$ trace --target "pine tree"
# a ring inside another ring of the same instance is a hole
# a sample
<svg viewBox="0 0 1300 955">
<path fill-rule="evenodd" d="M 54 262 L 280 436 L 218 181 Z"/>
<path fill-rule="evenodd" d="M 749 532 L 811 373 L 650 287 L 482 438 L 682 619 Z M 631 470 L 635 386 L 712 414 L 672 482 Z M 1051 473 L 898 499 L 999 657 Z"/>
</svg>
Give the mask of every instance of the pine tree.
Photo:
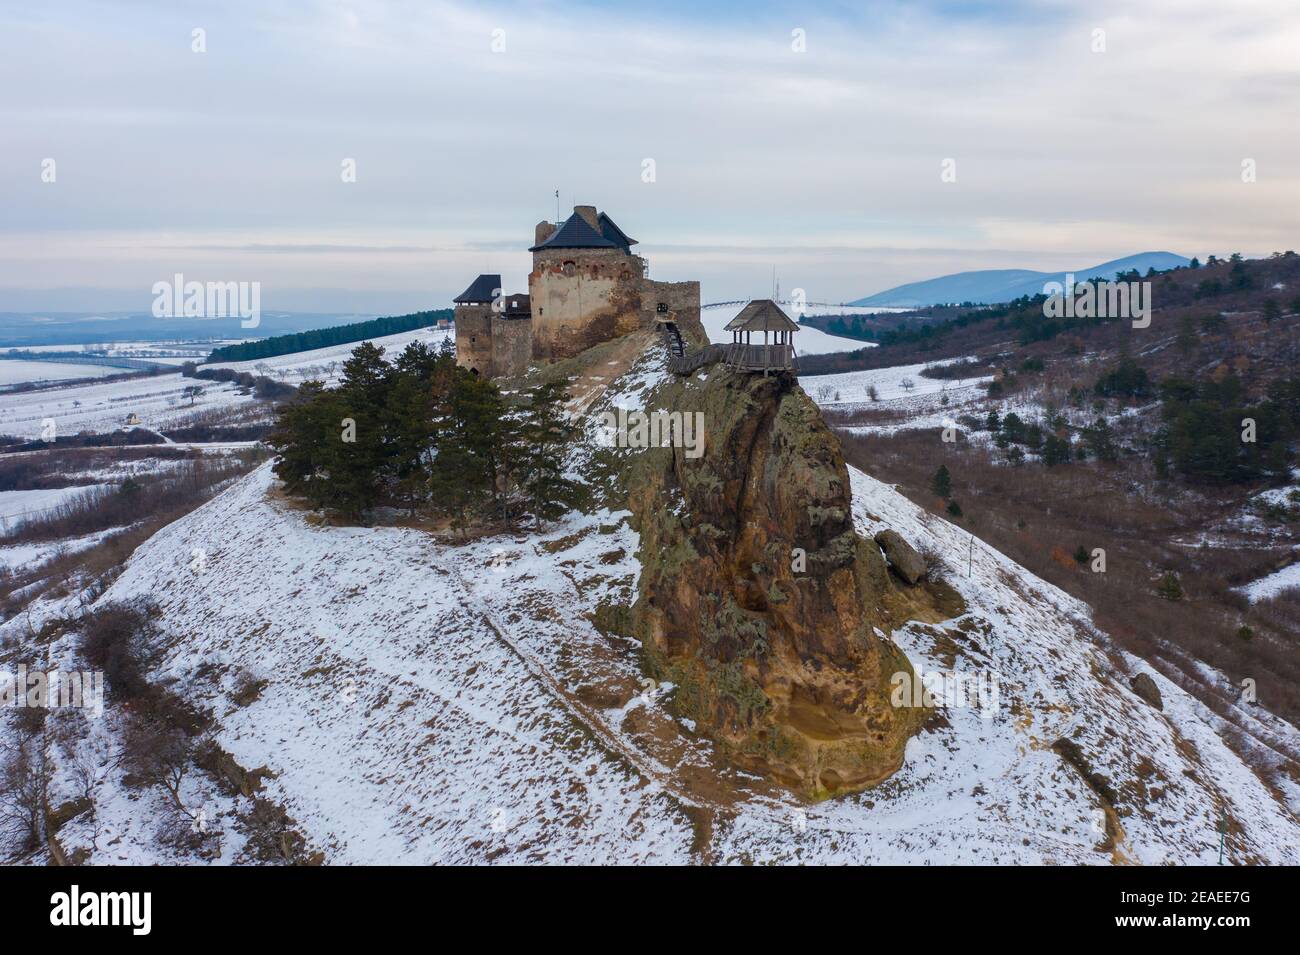
<svg viewBox="0 0 1300 955">
<path fill-rule="evenodd" d="M 1091 452 L 1098 460 L 1106 462 L 1114 462 L 1118 460 L 1118 450 L 1115 443 L 1113 432 L 1105 418 L 1099 416 L 1092 425 L 1084 429 L 1084 439 Z"/>
<path fill-rule="evenodd" d="M 946 465 L 941 464 L 931 480 L 930 487 L 931 492 L 937 496 L 946 499 L 951 496 L 951 477 Z"/>
<path fill-rule="evenodd" d="M 1043 444 L 1042 456 L 1044 464 L 1049 467 L 1068 462 L 1071 458 L 1071 445 L 1068 439 L 1051 434 L 1047 436 Z"/>
<path fill-rule="evenodd" d="M 498 514 L 508 517 L 509 480 L 503 465 L 513 452 L 516 428 L 515 417 L 510 414 L 498 389 L 494 384 L 463 369 L 456 369 L 450 387 L 433 423 L 438 451 L 432 462 L 430 488 L 435 507 L 458 518 L 462 527 L 473 512 L 481 511 L 490 500 Z"/>
<path fill-rule="evenodd" d="M 408 344 L 399 355 L 395 363 L 396 374 L 403 376 L 411 376 L 423 381 L 429 381 L 438 369 L 441 356 L 422 341 L 413 341 Z"/>
<path fill-rule="evenodd" d="M 280 456 L 273 467 L 276 476 L 283 482 L 288 493 L 303 496 L 315 509 L 332 506 L 332 483 L 339 423 L 344 414 L 336 392 L 325 390 L 320 381 L 309 381 L 300 386 L 294 399 L 280 406 L 278 422 L 267 440 Z"/>
<path fill-rule="evenodd" d="M 358 346 L 343 366 L 343 377 L 337 392 L 338 419 L 327 433 L 329 506 L 353 518 L 359 518 L 379 501 L 389 472 L 388 464 L 394 447 L 388 437 L 388 398 L 395 379 L 393 368 L 384 361 L 382 348 L 366 342 Z"/>
<path fill-rule="evenodd" d="M 1164 599 L 1174 602 L 1181 601 L 1184 595 L 1178 576 L 1172 572 L 1168 572 L 1161 577 L 1155 592 Z"/>
<path fill-rule="evenodd" d="M 1180 329 L 1176 341 L 1177 346 L 1182 354 L 1186 355 L 1191 353 L 1196 348 L 1198 341 L 1193 318 L 1189 315 L 1184 315 L 1180 322 Z"/>
<path fill-rule="evenodd" d="M 527 418 L 522 435 L 526 452 L 523 473 L 523 486 L 532 512 L 541 520 L 554 520 L 571 508 L 580 504 L 585 496 L 583 485 L 565 476 L 564 465 L 566 448 L 578 434 L 578 429 L 568 418 L 563 406 L 569 398 L 564 381 L 552 381 L 539 386 L 530 397 Z"/>
<path fill-rule="evenodd" d="M 389 392 L 383 425 L 386 456 L 384 472 L 381 476 L 395 502 L 413 511 L 427 498 L 429 472 L 434 446 L 435 427 L 434 416 L 434 394 L 429 382 L 413 374 L 399 374 Z"/>
</svg>

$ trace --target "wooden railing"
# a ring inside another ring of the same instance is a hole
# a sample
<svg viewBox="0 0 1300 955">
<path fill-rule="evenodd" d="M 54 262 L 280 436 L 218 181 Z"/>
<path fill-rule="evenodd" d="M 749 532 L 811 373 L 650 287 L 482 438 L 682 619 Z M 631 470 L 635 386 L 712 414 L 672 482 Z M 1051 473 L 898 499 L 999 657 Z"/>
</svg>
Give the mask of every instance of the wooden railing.
<svg viewBox="0 0 1300 955">
<path fill-rule="evenodd" d="M 712 344 L 683 356 L 669 359 L 668 368 L 674 374 L 687 375 L 707 365 L 722 362 L 740 370 L 748 372 L 782 371 L 798 373 L 798 361 L 792 346 L 787 344 L 773 345 L 751 345 L 736 343 Z"/>
</svg>

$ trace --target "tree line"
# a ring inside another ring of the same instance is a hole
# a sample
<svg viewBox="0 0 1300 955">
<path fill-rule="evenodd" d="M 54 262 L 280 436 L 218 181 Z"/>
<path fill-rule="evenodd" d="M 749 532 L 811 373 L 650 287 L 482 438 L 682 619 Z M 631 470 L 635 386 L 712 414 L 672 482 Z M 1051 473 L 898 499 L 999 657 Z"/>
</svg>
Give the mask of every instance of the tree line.
<svg viewBox="0 0 1300 955">
<path fill-rule="evenodd" d="M 434 325 L 439 319 L 452 320 L 453 314 L 451 308 L 418 312 L 401 316 L 382 317 L 356 323 L 283 335 L 215 348 L 206 361 L 210 363 L 242 361 L 261 359 L 357 342 L 379 337 L 402 333 Z"/>
<path fill-rule="evenodd" d="M 273 469 L 288 493 L 301 497 L 313 507 L 357 520 L 378 506 L 445 517 L 461 533 L 472 524 L 494 520 L 514 522 L 529 516 L 550 521 L 585 502 L 585 488 L 565 474 L 566 447 L 578 433 L 562 408 L 568 397 L 563 380 L 541 384 L 526 395 L 504 396 L 495 384 L 456 365 L 450 341 L 435 351 L 423 342 L 412 342 L 389 364 L 382 348 L 363 342 L 344 364 L 341 383 L 333 389 L 313 380 L 300 385 L 296 398 L 281 407 L 277 424 L 268 441 L 280 455 Z"/>
</svg>

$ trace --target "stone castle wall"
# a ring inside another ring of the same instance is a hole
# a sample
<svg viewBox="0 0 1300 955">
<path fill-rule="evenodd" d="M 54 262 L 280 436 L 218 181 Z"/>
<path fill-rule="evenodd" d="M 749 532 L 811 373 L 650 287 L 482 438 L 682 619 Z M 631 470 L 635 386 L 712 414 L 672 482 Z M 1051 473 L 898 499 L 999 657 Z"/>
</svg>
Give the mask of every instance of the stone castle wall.
<svg viewBox="0 0 1300 955">
<path fill-rule="evenodd" d="M 686 328 L 700 328 L 700 284 L 696 282 L 664 282 L 648 279 L 646 259 L 615 248 L 542 249 L 533 254 L 533 268 L 527 280 L 532 319 L 507 319 L 487 305 L 460 305 L 456 307 L 457 364 L 489 377 L 507 377 L 522 374 L 532 359 L 551 360 L 572 357 L 597 344 L 654 325 L 663 307 Z M 555 224 L 541 221 L 535 228 L 535 244 L 543 243 L 555 230 Z M 574 208 L 594 229 L 598 229 L 596 208 L 582 205 Z"/>
<path fill-rule="evenodd" d="M 659 316 L 659 305 L 664 305 L 679 325 L 688 326 L 700 321 L 701 297 L 699 281 L 668 282 L 645 279 L 641 295 L 643 316 L 642 321 L 647 325 L 654 323 Z"/>
<path fill-rule="evenodd" d="M 533 348 L 532 323 L 528 318 L 518 319 L 498 315 L 493 317 L 492 328 L 492 348 L 494 376 L 501 377 L 514 377 L 525 373 L 531 360 Z"/>
<path fill-rule="evenodd" d="M 571 357 L 596 344 L 633 331 L 642 326 L 642 293 L 646 260 L 615 249 L 557 249 L 534 252 L 534 267 L 529 277 L 533 332 L 533 356 L 544 360 Z"/>
<path fill-rule="evenodd" d="M 490 304 L 475 304 L 471 305 L 457 304 L 454 311 L 456 334 L 456 360 L 458 365 L 477 372 L 484 377 L 491 377 L 495 375 L 493 340 L 493 321 L 495 317 Z"/>
</svg>

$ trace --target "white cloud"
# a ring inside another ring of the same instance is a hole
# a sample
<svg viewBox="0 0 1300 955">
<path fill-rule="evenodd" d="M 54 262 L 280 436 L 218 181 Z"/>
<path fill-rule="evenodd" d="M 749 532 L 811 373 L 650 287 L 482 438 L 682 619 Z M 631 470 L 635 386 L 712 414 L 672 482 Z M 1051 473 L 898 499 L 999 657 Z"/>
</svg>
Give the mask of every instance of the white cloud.
<svg viewBox="0 0 1300 955">
<path fill-rule="evenodd" d="M 354 2 L 269 7 L 249 1 L 216 8 L 127 4 L 15 10 L 0 15 L 0 84 L 22 93 L 0 108 L 8 142 L 0 163 L 6 198 L 0 290 L 77 284 L 128 287 L 184 267 L 224 268 L 271 285 L 417 289 L 452 294 L 480 270 L 522 275 L 534 221 L 555 214 L 554 199 L 598 203 L 646 245 L 656 275 L 681 279 L 704 269 L 720 297 L 742 294 L 777 265 L 793 284 L 815 285 L 837 300 L 953 269 L 1014 265 L 1055 267 L 1073 252 L 1107 258 L 1145 249 L 1262 253 L 1295 245 L 1293 210 L 1300 205 L 1300 135 L 1290 117 L 1299 81 L 1300 11 L 1293 2 L 1170 0 L 1098 4 L 1030 3 L 1003 15 L 883 4 L 837 18 L 756 6 L 733 19 L 638 7 L 612 13 L 596 6 Z M 60 162 L 57 185 L 40 183 L 39 162 L 48 155 Z M 357 183 L 341 184 L 338 164 L 347 156 L 357 160 Z M 390 253 L 320 251 L 327 246 L 399 246 Z M 207 29 L 208 53 L 190 52 L 190 28 Z M 1240 161 L 1258 161 L 1259 182 L 1240 183 Z M 939 163 L 956 158 L 958 181 L 941 183 Z M 794 26 L 807 30 L 807 53 L 789 49 Z M 1089 51 L 1094 27 L 1107 30 L 1106 53 Z M 640 182 L 641 160 L 656 159 L 657 182 Z M 491 52 L 492 30 L 505 30 L 505 53 Z"/>
</svg>

